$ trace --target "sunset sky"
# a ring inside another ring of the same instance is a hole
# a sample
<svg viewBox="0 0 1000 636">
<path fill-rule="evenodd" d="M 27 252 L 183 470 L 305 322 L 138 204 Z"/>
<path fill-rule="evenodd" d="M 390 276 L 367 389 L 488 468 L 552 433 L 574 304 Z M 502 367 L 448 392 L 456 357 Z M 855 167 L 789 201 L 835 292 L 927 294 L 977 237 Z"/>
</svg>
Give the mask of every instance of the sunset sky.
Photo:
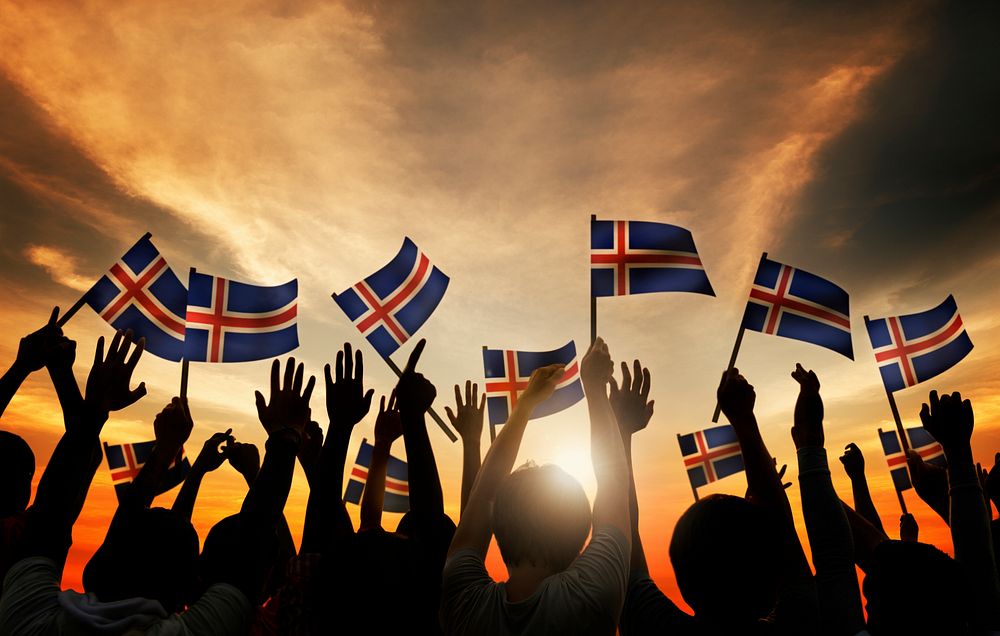
<svg viewBox="0 0 1000 636">
<path fill-rule="evenodd" d="M 428 339 L 422 370 L 438 386 L 438 411 L 451 401 L 453 383 L 483 377 L 481 346 L 551 350 L 574 338 L 582 350 L 589 335 L 589 216 L 671 222 L 691 230 L 717 295 L 655 294 L 600 300 L 600 329 L 615 359 L 640 358 L 650 369 L 657 412 L 636 441 L 635 460 L 642 533 L 655 579 L 680 602 L 666 552 L 673 524 L 692 499 L 675 436 L 709 426 L 718 377 L 727 362 L 760 252 L 833 280 L 850 292 L 855 361 L 807 344 L 750 332 L 737 364 L 758 390 L 757 414 L 769 448 L 796 481 L 795 455 L 789 432 L 797 387 L 788 375 L 797 361 L 819 373 L 827 408 L 826 435 L 837 491 L 850 502 L 850 484 L 834 457 L 852 440 L 866 453 L 868 476 L 885 526 L 895 535 L 900 513 L 875 430 L 893 425 L 861 316 L 919 312 L 954 294 L 975 348 L 959 366 L 896 397 L 910 426 L 928 389 L 960 390 L 975 402 L 975 458 L 988 465 L 1000 444 L 1000 249 L 1000 50 L 995 43 L 999 5 L 983 3 L 845 3 L 423 2 L 61 2 L 0 0 L 0 278 L 6 293 L 0 316 L 0 360 L 13 361 L 19 337 L 43 324 L 53 304 L 68 308 L 146 231 L 184 281 L 189 268 L 263 285 L 299 278 L 300 347 L 295 353 L 317 377 L 345 340 L 366 354 L 369 385 L 388 394 L 394 378 L 329 297 L 386 263 L 409 235 L 451 279 L 447 295 L 419 335 Z M 269 361 L 192 366 L 189 397 L 196 427 L 186 449 L 193 458 L 210 433 L 232 427 L 238 439 L 263 444 L 252 391 L 266 385 Z M 573 472 L 593 495 L 586 410 L 582 404 L 529 425 L 519 461 L 554 462 Z M 5 413 L 0 427 L 23 435 L 35 450 L 40 476 L 63 425 L 46 373 L 31 377 Z M 178 391 L 180 365 L 145 355 L 135 375 L 150 388 L 142 402 L 113 416 L 102 437 L 111 443 L 152 439 L 151 418 Z M 81 569 L 104 535 L 116 502 L 106 464 L 99 472 L 76 530 L 63 585 L 81 590 Z M 205 479 L 193 518 L 203 540 L 212 524 L 239 508 L 246 488 L 227 464 Z M 457 521 L 462 450 L 430 425 L 449 512 Z M 87 307 L 65 329 L 79 344 L 76 374 L 84 382 L 96 338 L 112 330 Z M 951 551 L 947 529 L 911 491 L 904 494 L 925 539 Z M 309 491 L 299 470 L 285 514 L 298 537 Z M 702 490 L 743 494 L 746 479 L 738 474 Z M 373 413 L 357 427 L 348 458 L 372 432 Z M 324 428 L 323 390 L 318 389 L 312 407 Z M 495 551 L 489 561 L 495 577 L 505 575 Z M 788 492 L 801 523 L 797 488 Z M 169 506 L 176 490 L 156 500 Z"/>
</svg>

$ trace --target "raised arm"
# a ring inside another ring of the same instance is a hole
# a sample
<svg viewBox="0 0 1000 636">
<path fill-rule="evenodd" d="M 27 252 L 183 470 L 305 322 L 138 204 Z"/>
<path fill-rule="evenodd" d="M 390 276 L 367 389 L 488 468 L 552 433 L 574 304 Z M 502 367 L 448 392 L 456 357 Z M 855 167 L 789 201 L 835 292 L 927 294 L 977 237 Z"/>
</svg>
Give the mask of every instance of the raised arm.
<svg viewBox="0 0 1000 636">
<path fill-rule="evenodd" d="M 912 484 L 917 495 L 935 512 L 939 515 L 946 524 L 950 523 L 948 483 L 948 474 L 945 468 L 927 462 L 915 451 L 911 449 L 907 453 L 907 465 Z"/>
<path fill-rule="evenodd" d="M 995 629 L 1000 626 L 1000 581 L 995 564 L 990 526 L 990 518 L 973 459 L 970 440 L 974 425 L 974 417 L 971 402 L 962 398 L 959 392 L 939 397 L 936 391 L 930 391 L 929 404 L 923 403 L 920 413 L 923 426 L 943 447 L 948 464 L 951 531 L 956 560 L 962 564 L 968 574 L 971 586 L 975 591 L 976 611 L 975 624 L 981 628 Z"/>
<path fill-rule="evenodd" d="M 219 449 L 224 442 L 231 444 L 234 440 L 231 434 L 231 428 L 226 431 L 213 434 L 204 444 L 198 456 L 194 462 L 174 502 L 172 509 L 186 519 L 190 521 L 197 496 L 203 479 L 206 474 L 219 468 L 226 458 L 225 450 Z"/>
<path fill-rule="evenodd" d="M 102 458 L 99 435 L 111 411 L 126 408 L 146 394 L 143 383 L 135 390 L 130 389 L 131 375 L 142 352 L 142 339 L 130 357 L 131 333 L 117 332 L 105 357 L 104 338 L 99 338 L 95 353 L 95 360 L 88 379 L 86 397 L 77 412 L 64 414 L 67 425 L 66 431 L 54 451 L 40 480 L 31 514 L 23 535 L 26 539 L 20 547 L 20 557 L 43 556 L 50 558 L 61 568 L 71 543 L 71 530 L 83 507 L 90 485 Z"/>
<path fill-rule="evenodd" d="M 0 378 L 0 417 L 4 412 L 14 395 L 30 374 L 54 362 L 62 369 L 66 366 L 58 364 L 57 359 L 66 354 L 66 347 L 71 346 L 75 352 L 75 343 L 64 337 L 61 329 L 57 324 L 59 308 L 55 307 L 52 311 L 48 321 L 43 327 L 21 339 L 19 345 L 15 360 L 6 372 Z M 70 405 L 63 403 L 64 411 L 67 406 L 79 410 L 79 401 Z M 72 376 L 72 357 L 69 357 L 69 372 Z M 61 392 L 59 395 L 61 403 L 64 396 Z M 57 391 L 61 387 L 57 384 Z M 79 395 L 79 389 L 75 392 Z"/>
<path fill-rule="evenodd" d="M 435 386 L 415 369 L 425 345 L 425 340 L 420 340 L 412 352 L 396 387 L 397 401 L 401 419 L 408 466 L 410 513 L 418 523 L 434 523 L 444 515 L 443 494 L 433 451 L 426 428 L 426 414 L 436 396 Z"/>
<path fill-rule="evenodd" d="M 450 407 L 445 407 L 446 413 L 453 427 L 459 434 L 462 440 L 463 452 L 463 464 L 461 490 L 461 512 L 465 509 L 467 502 L 481 465 L 481 441 L 486 399 L 485 393 L 480 400 L 478 396 L 478 384 L 466 380 L 465 389 L 465 399 L 464 403 L 459 385 L 455 385 L 456 408 L 454 412 Z"/>
<path fill-rule="evenodd" d="M 723 373 L 717 392 L 717 397 L 722 410 L 733 427 L 741 448 L 749 492 L 754 502 L 769 513 L 777 531 L 782 536 L 779 542 L 783 550 L 781 566 L 784 570 L 783 585 L 796 585 L 811 577 L 811 571 L 795 529 L 790 507 L 781 477 L 775 466 L 776 462 L 767 448 L 761 435 L 754 411 L 756 396 L 753 386 L 735 368 Z"/>
<path fill-rule="evenodd" d="M 650 375 L 648 369 L 642 367 L 639 360 L 634 360 L 634 377 L 625 361 L 621 363 L 623 381 L 620 387 L 612 377 L 609 397 L 622 440 L 625 454 L 629 469 L 629 516 L 632 542 L 630 571 L 638 573 L 648 573 L 648 567 L 639 530 L 639 514 L 632 458 L 632 436 L 646 427 L 653 413 L 654 401 L 648 399 L 650 391 Z"/>
<path fill-rule="evenodd" d="M 854 510 L 878 530 L 887 536 L 871 496 L 865 473 L 865 460 L 860 448 L 853 442 L 846 446 L 844 454 L 839 458 L 852 484 L 852 491 L 854 502 Z"/>
<path fill-rule="evenodd" d="M 632 529 L 629 520 L 629 491 L 631 476 L 622 438 L 609 398 L 608 386 L 611 381 L 614 367 L 606 343 L 598 337 L 581 362 L 581 377 L 587 401 L 591 426 L 591 455 L 597 486 L 593 512 L 593 525 L 595 532 L 602 526 L 612 526 L 618 528 L 630 543 Z"/>
<path fill-rule="evenodd" d="M 824 407 L 819 393 L 820 383 L 815 373 L 797 365 L 792 377 L 800 384 L 799 396 L 795 407 L 794 424 L 791 433 L 799 459 L 799 476 L 803 513 L 816 571 L 816 583 L 821 620 L 828 634 L 855 635 L 865 627 L 854 561 L 854 549 L 851 530 L 847 517 L 834 489 L 826 455 L 823 425 Z"/>
<path fill-rule="evenodd" d="M 317 477 L 311 484 L 301 548 L 302 553 L 326 552 L 333 543 L 344 539 L 353 534 L 354 528 L 343 501 L 343 476 L 348 446 L 355 426 L 363 419 L 370 409 L 373 390 L 365 391 L 363 384 L 364 358 L 359 350 L 354 356 L 351 344 L 345 343 L 343 351 L 338 351 L 334 369 L 328 363 L 325 367 L 326 389 L 326 402 L 330 423 L 316 469 Z"/>
<path fill-rule="evenodd" d="M 170 463 L 177 458 L 182 447 L 190 435 L 193 425 L 186 399 L 174 397 L 154 419 L 155 444 L 153 450 L 137 476 L 121 498 L 119 504 L 119 510 L 143 508 L 148 508 L 157 494 L 157 490 Z"/>
<path fill-rule="evenodd" d="M 395 391 L 390 395 L 387 406 L 385 395 L 381 398 L 379 411 L 374 430 L 375 441 L 367 478 L 361 503 L 359 530 L 381 529 L 381 523 L 385 494 L 386 474 L 392 445 L 402 434 L 402 426 L 399 412 L 396 406 Z"/>
<path fill-rule="evenodd" d="M 492 534 L 491 523 L 491 507 L 501 483 L 511 473 L 529 417 L 534 409 L 552 394 L 564 371 L 564 365 L 550 365 L 537 369 L 532 373 L 525 391 L 519 396 L 507 422 L 501 427 L 484 460 L 449 549 L 449 555 L 464 549 L 474 550 L 480 557 L 485 558 Z"/>
</svg>

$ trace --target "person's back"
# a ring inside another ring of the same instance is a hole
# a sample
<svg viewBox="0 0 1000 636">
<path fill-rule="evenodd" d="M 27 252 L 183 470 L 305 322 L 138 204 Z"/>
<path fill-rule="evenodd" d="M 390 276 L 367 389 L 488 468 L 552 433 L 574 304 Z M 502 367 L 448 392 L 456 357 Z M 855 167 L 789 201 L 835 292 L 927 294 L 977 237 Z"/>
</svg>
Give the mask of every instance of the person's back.
<svg viewBox="0 0 1000 636">
<path fill-rule="evenodd" d="M 0 594 L 2 594 L 2 581 L 13 562 L 13 550 L 24 528 L 26 511 L 31 496 L 31 484 L 35 468 L 34 453 L 22 437 L 7 431 L 0 431 Z"/>
<path fill-rule="evenodd" d="M 528 465 L 519 469 L 506 479 L 497 494 L 493 512 L 493 526 L 503 559 L 511 575 L 507 583 L 497 583 L 489 577 L 482 559 L 473 551 L 460 551 L 450 557 L 445 567 L 442 616 L 446 633 L 505 634 L 538 633 L 608 634 L 614 632 L 618 611 L 623 601 L 627 573 L 628 545 L 622 533 L 610 526 L 597 528 L 591 541 L 581 553 L 591 526 L 590 505 L 579 484 L 559 467 L 549 465 L 538 467 Z"/>
</svg>

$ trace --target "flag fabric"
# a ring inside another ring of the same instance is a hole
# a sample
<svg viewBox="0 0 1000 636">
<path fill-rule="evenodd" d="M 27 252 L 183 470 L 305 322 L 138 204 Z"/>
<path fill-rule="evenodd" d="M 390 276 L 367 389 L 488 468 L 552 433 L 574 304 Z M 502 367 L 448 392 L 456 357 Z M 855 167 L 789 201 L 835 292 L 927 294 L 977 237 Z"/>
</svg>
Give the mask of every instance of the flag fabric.
<svg viewBox="0 0 1000 636">
<path fill-rule="evenodd" d="M 765 257 L 761 261 L 755 277 L 742 323 L 745 329 L 804 341 L 833 350 L 853 360 L 848 293 L 835 284 L 812 273 L 770 260 Z"/>
<path fill-rule="evenodd" d="M 900 491 L 906 490 L 912 487 L 906 461 L 906 456 L 903 450 L 896 430 L 883 431 L 879 429 L 879 436 L 895 488 Z M 912 427 L 905 430 L 910 449 L 915 450 L 926 462 L 946 468 L 947 462 L 942 447 L 924 427 Z"/>
<path fill-rule="evenodd" d="M 573 405 L 584 397 L 574 340 L 559 349 L 541 352 L 483 348 L 483 357 L 486 381 L 485 388 L 490 425 L 500 425 L 506 423 L 519 397 L 526 388 L 532 372 L 537 368 L 553 364 L 565 364 L 566 369 L 553 394 L 534 409 L 531 418 L 535 419 L 556 413 Z"/>
<path fill-rule="evenodd" d="M 935 308 L 920 313 L 870 320 L 866 319 L 866 325 L 883 382 L 887 391 L 894 392 L 930 379 L 946 371 L 963 359 L 972 350 L 973 345 L 964 327 L 954 297 L 950 295 Z"/>
<path fill-rule="evenodd" d="M 333 299 L 382 357 L 387 358 L 412 336 L 427 320 L 439 304 L 449 284 L 449 277 L 436 267 L 411 239 L 405 238 L 402 246 L 397 254 L 387 265 L 341 293 L 332 295 Z"/>
<path fill-rule="evenodd" d="M 184 317 L 188 292 L 150 239 L 152 235 L 146 234 L 115 263 L 84 296 L 84 300 L 99 316 L 118 330 L 132 330 L 136 339 L 145 337 L 145 350 L 166 360 L 179 361 L 184 355 L 185 323 Z"/>
<path fill-rule="evenodd" d="M 271 358 L 288 352 L 298 347 L 297 322 L 297 279 L 282 285 L 267 287 L 243 283 L 192 271 L 189 281 L 189 290 L 186 314 L 185 356 L 189 361 L 212 362 L 241 362 Z"/>
<path fill-rule="evenodd" d="M 691 485 L 696 488 L 745 470 L 741 449 L 732 425 L 721 425 L 692 433 L 677 436 L 684 463 Z"/>
<path fill-rule="evenodd" d="M 390 455 L 387 470 L 383 508 L 384 512 L 392 512 L 403 513 L 409 511 L 408 490 L 408 468 L 406 462 Z M 360 504 L 370 468 L 374 447 L 363 438 L 355 464 L 351 471 L 350 477 L 345 490 L 344 500 L 351 503 Z"/>
<path fill-rule="evenodd" d="M 683 228 L 669 224 L 643 221 L 595 220 L 591 221 L 591 278 L 592 296 L 596 297 L 661 292 L 681 291 L 715 295 L 697 251 L 691 232 Z"/>
<path fill-rule="evenodd" d="M 131 483 L 136 478 L 153 451 L 155 441 L 110 445 L 104 442 L 104 448 L 107 461 L 117 498 L 120 500 Z M 190 463 L 182 447 L 177 457 L 171 462 L 156 491 L 156 495 L 165 493 L 183 482 L 190 470 Z"/>
</svg>

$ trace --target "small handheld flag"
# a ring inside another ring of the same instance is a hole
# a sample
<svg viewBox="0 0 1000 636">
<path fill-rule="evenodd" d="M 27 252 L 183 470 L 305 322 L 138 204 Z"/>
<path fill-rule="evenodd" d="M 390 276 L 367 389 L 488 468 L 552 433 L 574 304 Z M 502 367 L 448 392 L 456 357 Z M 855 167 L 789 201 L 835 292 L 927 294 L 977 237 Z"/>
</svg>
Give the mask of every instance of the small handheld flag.
<svg viewBox="0 0 1000 636">
<path fill-rule="evenodd" d="M 145 350 L 167 360 L 180 361 L 184 352 L 185 326 L 184 316 L 187 300 L 187 291 L 150 239 L 151 234 L 146 234 L 115 263 L 81 299 L 93 308 L 98 315 L 117 330 L 132 330 L 136 339 L 145 338 Z M 72 311 L 65 314 L 59 324 L 63 324 L 72 316 Z"/>
<path fill-rule="evenodd" d="M 491 434 L 491 439 L 495 437 L 495 427 L 506 423 L 519 397 L 527 387 L 532 372 L 537 368 L 553 364 L 566 364 L 565 373 L 551 396 L 533 410 L 532 419 L 543 417 L 564 410 L 584 398 L 574 342 L 570 341 L 559 349 L 540 352 L 482 348 L 486 381 L 485 389 Z"/>
<path fill-rule="evenodd" d="M 394 457 L 390 456 L 388 461 L 383 508 L 385 512 L 405 513 L 409 510 L 408 491 L 408 468 L 406 462 Z M 350 477 L 345 490 L 344 500 L 349 503 L 360 504 L 371 464 L 374 447 L 363 438 L 355 464 L 351 471 Z"/>
<path fill-rule="evenodd" d="M 883 431 L 879 428 L 878 433 L 897 495 L 905 515 L 906 507 L 901 492 L 910 489 L 912 485 L 908 470 L 906 453 L 896 430 Z M 909 448 L 915 451 L 927 462 L 942 467 L 946 467 L 947 463 L 942 446 L 922 427 L 913 427 L 905 429 Z"/>
<path fill-rule="evenodd" d="M 190 275 L 186 317 L 185 360 L 205 362 L 242 362 L 276 357 L 298 347 L 297 324 L 297 279 L 273 288 L 243 283 L 192 271 Z"/>
<path fill-rule="evenodd" d="M 866 319 L 866 326 L 883 382 L 887 391 L 891 393 L 928 380 L 946 371 L 963 359 L 972 350 L 973 345 L 965 329 L 954 298 L 950 294 L 941 304 L 934 308 L 920 313 L 876 319 Z"/>
<path fill-rule="evenodd" d="M 681 227 L 663 223 L 641 221 L 599 220 L 591 218 L 591 290 L 594 297 L 677 291 L 715 295 L 697 251 L 691 232 Z"/>
<path fill-rule="evenodd" d="M 734 428 L 729 425 L 722 425 L 678 436 L 678 441 L 689 480 L 696 499 L 698 499 L 696 488 L 745 470 L 741 449 Z"/>
<path fill-rule="evenodd" d="M 104 444 L 106 458 L 117 497 L 120 501 L 129 485 L 135 479 L 153 451 L 155 440 L 146 442 L 130 443 L 114 445 Z M 176 458 L 171 462 L 156 491 L 156 495 L 163 494 L 183 482 L 190 470 L 190 463 L 182 448 Z"/>
<path fill-rule="evenodd" d="M 449 278 L 430 262 L 429 258 L 409 238 L 405 238 L 402 246 L 397 254 L 387 265 L 341 293 L 331 295 L 337 304 L 382 357 L 387 359 L 423 325 L 441 301 L 449 283 Z"/>
<path fill-rule="evenodd" d="M 770 260 L 764 257 L 759 265 L 749 297 L 742 324 L 745 329 L 804 341 L 827 348 L 853 359 L 849 311 L 849 297 L 846 291 L 835 284 L 811 273 Z"/>
</svg>

